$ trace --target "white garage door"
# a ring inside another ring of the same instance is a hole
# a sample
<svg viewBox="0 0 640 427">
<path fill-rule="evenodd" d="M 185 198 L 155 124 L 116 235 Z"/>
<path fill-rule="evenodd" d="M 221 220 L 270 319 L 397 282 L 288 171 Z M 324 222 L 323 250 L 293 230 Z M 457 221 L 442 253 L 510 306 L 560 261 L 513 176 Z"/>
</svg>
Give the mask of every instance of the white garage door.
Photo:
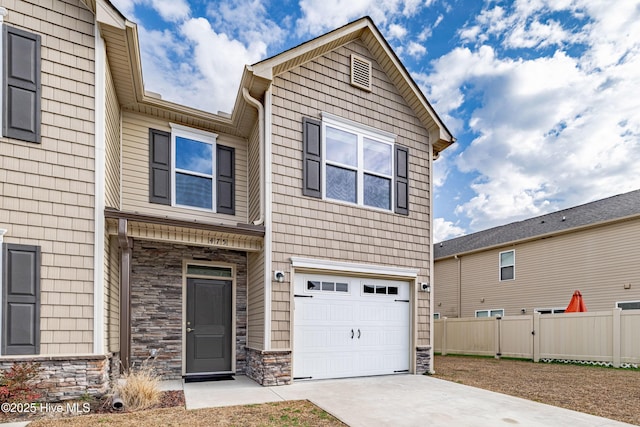
<svg viewBox="0 0 640 427">
<path fill-rule="evenodd" d="M 317 379 L 405 373 L 409 371 L 410 357 L 410 295 L 408 282 L 307 274 L 296 274 L 295 286 L 293 370 L 294 379 Z"/>
</svg>

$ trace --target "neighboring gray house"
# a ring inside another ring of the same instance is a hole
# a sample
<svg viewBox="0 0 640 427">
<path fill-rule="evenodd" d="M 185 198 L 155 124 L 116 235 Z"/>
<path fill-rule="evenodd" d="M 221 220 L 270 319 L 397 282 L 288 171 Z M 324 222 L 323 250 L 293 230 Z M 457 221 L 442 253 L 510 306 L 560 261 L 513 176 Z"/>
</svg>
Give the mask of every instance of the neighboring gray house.
<svg viewBox="0 0 640 427">
<path fill-rule="evenodd" d="M 640 189 L 571 208 L 441 242 L 434 244 L 435 274 L 435 317 L 479 317 L 497 315 L 515 315 L 534 312 L 555 313 L 564 311 L 574 291 L 580 290 L 589 311 L 608 310 L 617 307 L 624 309 L 640 309 L 640 193 Z"/>
<path fill-rule="evenodd" d="M 432 279 L 431 236 L 432 160 L 455 141 L 372 21 L 366 17 L 244 69 L 232 114 L 213 114 L 170 102 L 144 91 L 137 28 L 105 0 L 15 0 L 3 22 L 3 39 L 11 38 L 3 62 L 5 72 L 18 62 L 14 55 L 32 54 L 19 71 L 19 96 L 4 104 L 0 176 L 0 240 L 2 244 L 2 317 L 0 363 L 5 367 L 18 360 L 38 360 L 51 376 L 40 384 L 52 399 L 106 391 L 109 374 L 156 354 L 156 367 L 164 378 L 245 374 L 262 384 L 286 384 L 299 379 L 431 371 L 431 294 L 419 290 Z M 13 89 L 9 78 L 2 91 L 5 98 Z"/>
</svg>

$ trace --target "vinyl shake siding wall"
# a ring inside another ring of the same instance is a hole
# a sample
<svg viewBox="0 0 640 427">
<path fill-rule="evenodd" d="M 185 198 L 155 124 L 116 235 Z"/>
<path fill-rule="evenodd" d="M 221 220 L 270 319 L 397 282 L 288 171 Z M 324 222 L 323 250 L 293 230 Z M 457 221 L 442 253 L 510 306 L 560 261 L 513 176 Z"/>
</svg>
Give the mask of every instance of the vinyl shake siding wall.
<svg viewBox="0 0 640 427">
<path fill-rule="evenodd" d="M 434 285 L 433 290 L 435 301 L 434 311 L 440 314 L 440 317 L 457 317 L 459 302 L 459 269 L 460 265 L 458 259 L 450 258 L 436 262 L 434 269 Z"/>
<path fill-rule="evenodd" d="M 2 138 L 0 142 L 0 228 L 8 229 L 3 242 L 41 246 L 41 354 L 77 354 L 93 352 L 93 327 L 94 155 L 94 35 L 93 16 L 80 1 L 71 0 L 63 2 L 16 0 L 9 5 L 10 12 L 5 18 L 5 24 L 41 35 L 41 77 L 42 93 L 41 104 L 42 136 L 40 144 Z"/>
<path fill-rule="evenodd" d="M 428 232 L 429 217 L 428 142 L 427 132 L 362 43 L 353 42 L 326 55 L 276 77 L 273 84 L 272 186 L 273 198 L 273 270 L 290 271 L 290 256 L 300 256 L 320 259 L 419 268 L 419 280 L 426 280 L 429 276 L 430 242 Z M 410 215 L 406 216 L 302 196 L 302 117 L 320 119 L 320 112 L 326 112 L 397 135 L 396 143 L 408 147 L 410 152 Z M 292 284 L 288 282 L 290 275 L 286 273 L 286 282 L 273 284 L 272 329 L 272 349 L 290 349 Z M 350 53 L 355 53 L 373 61 L 373 92 L 365 92 L 350 85 Z M 417 345 L 428 345 L 428 293 L 417 293 L 422 330 Z"/>
<path fill-rule="evenodd" d="M 636 218 L 537 240 L 467 255 L 460 256 L 462 275 L 462 317 L 473 317 L 476 310 L 505 308 L 505 315 L 518 315 L 523 307 L 529 313 L 538 308 L 563 308 L 567 306 L 574 290 L 580 290 L 589 311 L 611 310 L 618 301 L 640 300 L 640 269 L 638 243 L 640 239 L 640 220 Z M 436 308 L 441 301 L 444 306 L 451 296 L 453 281 L 448 279 L 450 260 L 436 260 Z M 498 258 L 501 251 L 515 249 L 515 280 L 499 282 L 498 277 Z M 630 289 L 624 289 L 625 284 L 631 284 Z"/>
<path fill-rule="evenodd" d="M 123 111 L 122 118 L 122 178 L 123 184 L 121 210 L 157 216 L 166 216 L 174 219 L 191 220 L 220 223 L 231 225 L 247 222 L 247 193 L 248 189 L 247 172 L 247 140 L 222 134 L 217 136 L 217 143 L 223 145 L 235 148 L 236 206 L 235 215 L 215 214 L 204 211 L 149 203 L 149 128 L 170 132 L 170 124 L 164 120 L 139 114 Z"/>
</svg>

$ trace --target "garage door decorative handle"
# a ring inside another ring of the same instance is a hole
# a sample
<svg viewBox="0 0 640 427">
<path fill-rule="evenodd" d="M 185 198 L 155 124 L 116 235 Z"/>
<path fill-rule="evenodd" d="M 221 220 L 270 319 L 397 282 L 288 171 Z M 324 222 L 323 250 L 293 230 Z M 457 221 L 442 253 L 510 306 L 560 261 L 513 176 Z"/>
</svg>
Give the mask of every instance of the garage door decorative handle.
<svg viewBox="0 0 640 427">
<path fill-rule="evenodd" d="M 361 333 L 360 329 L 358 329 L 358 339 L 360 339 Z"/>
<path fill-rule="evenodd" d="M 355 330 L 351 329 L 351 339 L 355 338 L 354 337 L 354 331 Z"/>
</svg>

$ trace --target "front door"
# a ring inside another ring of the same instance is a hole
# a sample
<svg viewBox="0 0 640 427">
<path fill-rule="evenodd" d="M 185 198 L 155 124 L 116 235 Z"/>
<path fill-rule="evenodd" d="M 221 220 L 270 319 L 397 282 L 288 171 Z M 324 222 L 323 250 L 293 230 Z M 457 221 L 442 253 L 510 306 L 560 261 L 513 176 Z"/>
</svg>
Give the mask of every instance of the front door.
<svg viewBox="0 0 640 427">
<path fill-rule="evenodd" d="M 232 373 L 232 345 L 233 341 L 232 324 L 232 282 L 224 280 L 201 279 L 187 278 L 186 330 L 186 374 L 199 374 Z"/>
</svg>

